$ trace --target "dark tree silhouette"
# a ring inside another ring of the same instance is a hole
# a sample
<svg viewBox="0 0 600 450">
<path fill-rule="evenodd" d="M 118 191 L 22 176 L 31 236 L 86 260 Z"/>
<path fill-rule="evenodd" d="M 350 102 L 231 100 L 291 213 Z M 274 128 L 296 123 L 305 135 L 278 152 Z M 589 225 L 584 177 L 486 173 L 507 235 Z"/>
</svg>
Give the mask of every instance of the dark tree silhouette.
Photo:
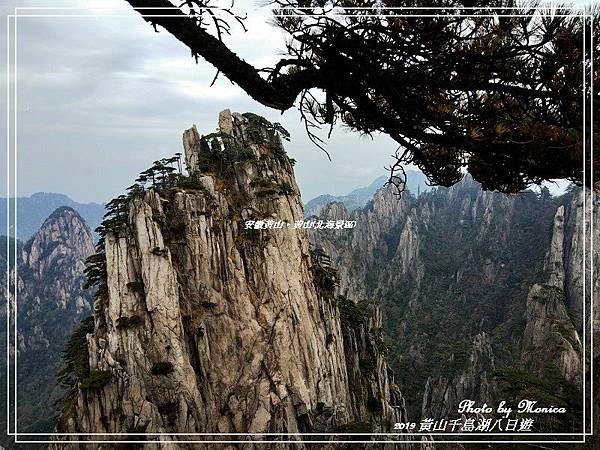
<svg viewBox="0 0 600 450">
<path fill-rule="evenodd" d="M 389 181 L 401 185 L 404 164 L 415 163 L 434 184 L 449 186 L 461 179 L 464 167 L 485 187 L 511 193 L 547 179 L 565 178 L 581 185 L 583 178 L 583 144 L 591 138 L 582 131 L 585 118 L 589 124 L 590 101 L 584 118 L 583 99 L 591 97 L 590 80 L 598 80 L 598 39 L 592 41 L 591 18 L 565 7 L 552 10 L 537 9 L 532 2 L 520 7 L 512 0 L 274 0 L 275 22 L 287 36 L 287 53 L 272 68 L 257 69 L 230 50 L 223 40 L 235 22 L 244 27 L 244 19 L 232 9 L 214 9 L 214 0 L 191 0 L 175 5 L 166 0 L 126 0 L 155 27 L 161 26 L 188 47 L 195 58 L 202 57 L 261 104 L 281 111 L 298 106 L 310 137 L 318 145 L 323 143 L 313 130 L 341 123 L 363 134 L 386 133 L 399 143 Z M 594 30 L 598 35 L 598 7 L 585 13 L 595 15 Z M 600 165 L 595 160 L 593 172 L 598 180 Z M 599 109 L 597 91 L 593 100 L 593 110 Z M 591 74 L 592 45 L 596 62 Z M 426 6 L 439 7 L 428 11 L 413 8 Z M 596 131 L 600 125 L 595 114 Z"/>
</svg>

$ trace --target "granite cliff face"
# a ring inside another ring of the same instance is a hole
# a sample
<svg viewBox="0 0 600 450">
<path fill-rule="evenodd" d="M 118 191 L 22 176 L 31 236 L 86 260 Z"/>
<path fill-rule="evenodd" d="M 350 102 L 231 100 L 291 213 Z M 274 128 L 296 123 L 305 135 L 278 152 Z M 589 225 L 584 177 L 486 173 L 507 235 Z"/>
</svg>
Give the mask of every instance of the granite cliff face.
<svg viewBox="0 0 600 450">
<path fill-rule="evenodd" d="M 568 391 L 574 385 L 580 389 L 586 378 L 588 387 L 591 383 L 596 384 L 599 380 L 591 378 L 585 367 L 589 367 L 592 357 L 597 364 L 598 352 L 587 353 L 584 367 L 583 348 L 591 349 L 592 341 L 598 342 L 600 278 L 596 272 L 590 274 L 590 264 L 597 266 L 600 261 L 600 253 L 596 250 L 600 241 L 598 209 L 600 198 L 596 193 L 584 195 L 583 190 L 576 190 L 556 211 L 552 231 L 552 237 L 545 261 L 548 278 L 545 283 L 536 284 L 531 287 L 527 300 L 527 323 L 523 339 L 520 366 L 539 377 L 552 377 L 559 380 L 568 380 L 571 384 L 555 383 L 554 389 L 560 392 Z M 590 314 L 592 293 L 594 297 L 594 315 Z M 587 392 L 589 403 L 598 404 L 598 398 L 590 398 Z M 588 331 L 593 320 L 593 333 L 583 331 L 583 327 Z"/>
<path fill-rule="evenodd" d="M 400 391 L 393 384 L 381 349 L 381 316 L 376 306 L 358 297 L 335 297 L 335 272 L 323 255 L 311 251 L 306 231 L 292 227 L 304 215 L 291 163 L 280 142 L 286 131 L 256 115 L 222 112 L 219 118 L 219 132 L 201 137 L 195 127 L 184 132 L 183 143 L 189 176 L 173 175 L 159 183 L 153 174 L 153 186 L 138 186 L 120 205 L 104 232 L 104 246 L 95 261 L 101 277 L 94 309 L 94 326 L 85 344 L 89 366 L 80 372 L 59 419 L 58 432 L 129 433 L 264 433 L 388 431 L 404 415 Z M 246 228 L 246 220 L 284 224 L 270 229 Z"/>
<path fill-rule="evenodd" d="M 556 199 L 545 190 L 511 196 L 484 191 L 468 176 L 451 188 L 438 188 L 416 198 L 406 191 L 399 200 L 388 187 L 378 190 L 369 206 L 349 214 L 341 203 L 332 203 L 323 210 L 321 218 L 347 216 L 358 223 L 350 234 L 318 229 L 311 233 L 311 241 L 331 255 L 333 265 L 340 268 L 340 292 L 349 296 L 370 294 L 382 304 L 386 330 L 391 342 L 391 363 L 405 396 L 410 418 L 456 416 L 458 401 L 467 398 L 488 403 L 507 393 L 521 380 L 524 386 L 538 376 L 544 392 L 559 392 L 556 402 L 563 400 L 581 385 L 582 362 L 580 334 L 581 328 L 583 253 L 583 191 L 575 189 Z M 588 227 L 591 220 L 598 221 L 596 216 L 587 218 Z M 582 405 L 569 405 L 575 412 Z M 600 292 L 596 278 L 596 299 Z M 597 231 L 593 242 L 600 243 Z"/>
<path fill-rule="evenodd" d="M 33 237 L 25 245 L 15 241 L 17 252 L 17 265 L 11 260 L 9 270 L 10 292 L 6 293 L 5 285 L 0 287 L 4 298 L 8 297 L 14 305 L 14 289 L 16 285 L 18 333 L 16 350 L 12 344 L 15 336 L 11 336 L 11 355 L 13 359 L 16 351 L 18 360 L 18 429 L 23 432 L 52 432 L 53 426 L 54 402 L 60 399 L 64 392 L 54 379 L 60 367 L 60 355 L 70 334 L 82 318 L 91 313 L 91 293 L 83 290 L 85 258 L 94 252 L 92 233 L 79 214 L 69 207 L 61 207 L 52 213 Z M 6 377 L 6 359 L 0 362 L 1 373 Z M 6 320 L 6 307 L 1 307 L 0 312 L 2 320 Z M 6 271 L 6 253 L 4 250 L 1 262 Z M 15 249 L 11 244 L 11 258 Z M 1 335 L 6 339 L 5 329 Z"/>
<path fill-rule="evenodd" d="M 564 302 L 565 297 L 563 291 L 549 284 L 542 285 L 534 284 L 529 291 L 526 306 L 526 326 L 523 334 L 521 359 L 518 364 L 529 373 L 541 376 L 550 368 L 558 371 L 564 379 L 581 387 L 583 375 L 582 364 L 582 345 L 578 334 L 568 315 Z"/>
<path fill-rule="evenodd" d="M 428 377 L 424 390 L 421 417 L 449 417 L 456 416 L 457 405 L 464 399 L 474 400 L 479 405 L 488 402 L 498 396 L 498 385 L 493 375 L 496 368 L 491 340 L 485 332 L 474 336 L 472 344 L 471 352 L 464 368 L 448 378 L 444 375 L 434 378 Z"/>
<path fill-rule="evenodd" d="M 584 196 L 583 190 L 577 190 L 557 209 L 552 232 L 552 241 L 546 257 L 547 270 L 550 274 L 548 284 L 564 291 L 566 307 L 574 313 L 572 315 L 578 333 L 582 330 L 583 305 L 587 304 L 589 313 L 590 289 L 586 287 L 585 298 L 584 302 L 584 277 L 589 284 L 590 264 L 593 258 L 595 268 L 600 262 L 600 252 L 596 251 L 600 236 L 598 207 L 600 203 L 600 196 L 597 194 Z M 597 293 L 600 292 L 600 278 L 596 274 L 592 280 L 595 299 L 599 299 Z M 594 320 L 598 323 L 599 318 L 596 307 Z M 585 314 L 588 320 L 592 319 L 589 314 Z M 593 235 L 590 241 L 590 235 L 593 231 Z M 593 208 L 593 215 L 589 210 Z M 594 330 L 598 329 L 595 325 Z"/>
</svg>

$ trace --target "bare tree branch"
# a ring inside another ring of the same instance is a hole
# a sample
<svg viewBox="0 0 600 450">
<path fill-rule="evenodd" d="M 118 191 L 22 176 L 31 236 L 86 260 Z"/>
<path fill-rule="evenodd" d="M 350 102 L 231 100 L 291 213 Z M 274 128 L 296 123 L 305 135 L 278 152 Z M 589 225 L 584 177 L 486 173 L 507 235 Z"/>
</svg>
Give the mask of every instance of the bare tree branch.
<svg viewBox="0 0 600 450">
<path fill-rule="evenodd" d="M 338 122 L 361 134 L 386 133 L 402 146 L 392 166 L 392 177 L 409 161 L 419 167 L 433 184 L 449 186 L 462 178 L 465 166 L 484 188 L 515 192 L 545 180 L 565 178 L 581 184 L 583 145 L 590 137 L 583 135 L 583 86 L 583 77 L 590 77 L 592 45 L 600 55 L 598 43 L 592 41 L 589 22 L 566 8 L 558 8 L 548 15 L 533 2 L 519 10 L 486 9 L 516 6 L 515 0 L 478 0 L 479 10 L 470 9 L 468 0 L 445 0 L 440 11 L 430 17 L 420 17 L 414 8 L 423 5 L 423 0 L 275 0 L 275 22 L 286 35 L 287 53 L 272 68 L 256 69 L 229 49 L 222 38 L 230 32 L 229 20 L 243 24 L 243 19 L 231 9 L 212 9 L 211 0 L 186 0 L 179 10 L 166 0 L 126 0 L 135 8 L 153 7 L 158 9 L 138 9 L 152 25 L 162 27 L 191 49 L 193 57 L 202 57 L 261 104 L 280 110 L 290 109 L 296 102 L 310 139 L 324 151 L 324 142 L 315 131 L 324 125 L 331 129 Z M 596 175 L 600 179 L 600 161 L 593 162 Z M 398 6 L 409 7 L 405 10 L 385 8 Z M 592 95 L 587 82 L 585 95 Z M 599 78 L 596 60 L 594 77 Z M 600 31 L 599 20 L 595 20 L 595 28 Z M 312 14 L 316 7 L 323 15 Z M 598 105 L 596 89 L 594 107 Z M 598 16 L 599 6 L 592 12 Z"/>
<path fill-rule="evenodd" d="M 161 26 L 189 48 L 194 56 L 199 55 L 216 68 L 224 75 L 238 85 L 254 99 L 267 106 L 280 110 L 286 110 L 293 106 L 295 99 L 303 90 L 314 86 L 317 75 L 316 70 L 306 70 L 292 74 L 281 75 L 270 81 L 263 79 L 258 73 L 257 69 L 243 60 L 226 46 L 220 39 L 210 34 L 191 17 L 180 10 L 172 9 L 174 5 L 166 0 L 125 0 L 144 15 L 144 20 L 156 26 Z M 153 10 L 141 9 L 148 7 L 158 8 Z M 168 15 L 173 17 L 163 17 Z"/>
</svg>

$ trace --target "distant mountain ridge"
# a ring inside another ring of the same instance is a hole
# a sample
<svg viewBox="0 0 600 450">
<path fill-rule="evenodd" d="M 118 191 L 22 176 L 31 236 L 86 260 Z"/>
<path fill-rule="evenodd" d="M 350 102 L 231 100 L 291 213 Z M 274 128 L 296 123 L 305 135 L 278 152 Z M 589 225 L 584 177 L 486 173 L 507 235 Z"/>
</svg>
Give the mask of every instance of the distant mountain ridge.
<svg viewBox="0 0 600 450">
<path fill-rule="evenodd" d="M 515 196 L 485 190 L 467 173 L 462 181 L 449 188 L 437 187 L 418 197 L 408 195 L 398 198 L 391 187 L 380 189 L 368 205 L 349 214 L 340 202 L 327 205 L 318 217 L 324 220 L 352 218 L 357 226 L 349 232 L 330 233 L 315 229 L 310 232 L 313 245 L 330 257 L 332 267 L 337 269 L 340 293 L 353 298 L 372 298 L 381 304 L 385 329 L 390 342 L 389 358 L 405 400 L 409 418 L 452 417 L 462 399 L 491 404 L 498 403 L 508 391 L 513 398 L 533 398 L 567 405 L 568 414 L 551 426 L 570 429 L 581 409 L 578 391 L 581 385 L 582 347 L 579 332 L 582 328 L 582 297 L 591 295 L 582 291 L 583 239 L 584 196 L 581 188 L 571 187 L 563 196 L 555 197 L 547 190 L 527 190 Z M 596 209 L 586 223 L 597 223 Z M 594 279 L 595 296 L 600 283 Z M 593 243 L 600 238 L 595 231 Z"/>
<path fill-rule="evenodd" d="M 92 232 L 79 214 L 71 207 L 59 207 L 48 216 L 33 236 L 25 243 L 13 239 L 10 246 L 17 245 L 17 271 L 14 260 L 6 261 L 6 236 L 0 238 L 0 271 L 9 272 L 10 288 L 7 292 L 5 284 L 0 286 L 0 298 L 13 298 L 16 290 L 18 332 L 17 345 L 18 359 L 18 428 L 24 432 L 51 432 L 54 427 L 53 417 L 55 410 L 54 403 L 65 395 L 65 388 L 56 382 L 56 376 L 63 363 L 61 357 L 66 342 L 72 331 L 84 317 L 89 316 L 92 310 L 93 292 L 83 288 L 85 259 L 95 251 Z M 0 399 L 0 420 L 5 424 L 6 398 Z M 6 359 L 1 359 L 0 364 L 0 376 L 6 378 Z M 14 447 L 9 438 L 4 438 L 0 443 L 3 447 Z M 6 320 L 5 304 L 0 309 L 0 320 Z M 6 330 L 0 330 L 0 337 L 6 342 Z"/>
<path fill-rule="evenodd" d="M 54 211 L 60 207 L 67 206 L 72 208 L 79 213 L 92 230 L 98 226 L 105 212 L 104 205 L 99 203 L 80 203 L 73 200 L 66 195 L 58 193 L 37 192 L 28 197 L 17 197 L 17 230 L 16 237 L 23 242 L 26 241 L 34 235 L 41 226 L 46 218 Z M 0 198 L 0 234 L 6 234 L 7 219 L 6 216 L 6 198 Z M 10 236 L 15 237 L 15 231 L 12 223 L 9 232 Z M 11 210 L 14 206 L 14 198 L 9 198 Z"/>
<path fill-rule="evenodd" d="M 374 195 L 388 180 L 389 176 L 380 176 L 373 181 L 370 185 L 356 189 L 345 195 L 337 196 L 326 194 L 318 196 L 308 201 L 304 207 L 305 217 L 319 215 L 325 206 L 334 201 L 343 203 L 346 208 L 349 212 L 362 208 L 372 199 Z M 427 185 L 427 179 L 422 172 L 414 170 L 410 170 L 406 172 L 407 179 L 406 184 L 406 190 L 415 195 L 419 192 L 424 192 L 432 188 Z"/>
</svg>

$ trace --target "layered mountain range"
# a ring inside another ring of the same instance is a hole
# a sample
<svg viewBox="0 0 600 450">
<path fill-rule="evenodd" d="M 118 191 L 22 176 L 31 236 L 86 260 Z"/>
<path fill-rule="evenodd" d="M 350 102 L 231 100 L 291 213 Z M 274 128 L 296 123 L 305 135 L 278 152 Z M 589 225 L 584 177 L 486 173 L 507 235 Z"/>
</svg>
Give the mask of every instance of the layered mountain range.
<svg viewBox="0 0 600 450">
<path fill-rule="evenodd" d="M 404 392 L 410 417 L 456 417 L 458 402 L 466 398 L 495 404 L 500 397 L 514 399 L 524 395 L 537 396 L 545 402 L 564 405 L 571 414 L 562 423 L 539 424 L 547 429 L 570 431 L 575 423 L 581 423 L 582 346 L 583 264 L 583 191 L 575 187 L 561 197 L 553 197 L 544 189 L 539 193 L 528 191 L 512 196 L 484 191 L 468 175 L 451 189 L 437 188 L 416 198 L 406 191 L 399 200 L 392 189 L 380 189 L 369 205 L 350 214 L 342 203 L 334 202 L 326 207 L 320 216 L 323 220 L 346 217 L 356 221 L 356 228 L 348 232 L 318 230 L 311 233 L 311 241 L 332 257 L 332 265 L 339 267 L 341 294 L 374 299 L 382 304 L 392 367 Z M 600 293 L 598 277 L 594 281 L 596 299 Z M 593 217 L 587 217 L 588 233 L 591 219 L 598 224 L 597 212 Z M 600 237 L 596 228 L 593 241 L 598 245 Z"/>
</svg>

